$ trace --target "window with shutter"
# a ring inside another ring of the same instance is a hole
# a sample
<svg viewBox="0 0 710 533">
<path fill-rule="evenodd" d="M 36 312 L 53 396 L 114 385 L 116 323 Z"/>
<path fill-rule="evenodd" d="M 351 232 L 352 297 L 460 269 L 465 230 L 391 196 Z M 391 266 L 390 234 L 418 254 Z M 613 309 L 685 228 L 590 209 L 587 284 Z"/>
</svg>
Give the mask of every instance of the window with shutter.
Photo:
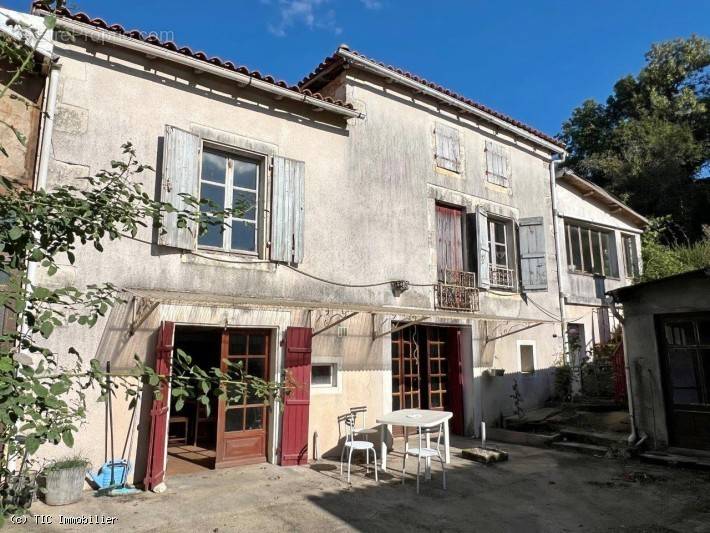
<svg viewBox="0 0 710 533">
<path fill-rule="evenodd" d="M 508 148 L 498 143 L 488 140 L 485 143 L 486 167 L 486 175 L 489 182 L 505 187 L 510 187 L 511 171 L 510 152 Z"/>
<path fill-rule="evenodd" d="M 478 286 L 481 288 L 490 288 L 490 250 L 488 228 L 488 219 L 486 211 L 479 205 L 476 209 L 476 242 L 478 265 Z"/>
<path fill-rule="evenodd" d="M 523 291 L 538 290 L 546 290 L 548 285 L 547 278 L 547 273 L 545 241 L 545 232 L 544 219 L 541 217 L 519 219 L 519 237 L 521 280 Z"/>
<path fill-rule="evenodd" d="M 459 130 L 442 124 L 436 124 L 435 129 L 435 140 L 436 148 L 435 157 L 437 166 L 457 173 L 461 172 L 461 152 Z"/>
<path fill-rule="evenodd" d="M 167 124 L 165 132 L 163 147 L 163 159 L 161 183 L 161 201 L 169 203 L 178 210 L 184 210 L 186 206 L 182 194 L 187 194 L 197 198 L 199 194 L 199 169 L 201 145 L 201 137 Z M 158 244 L 183 249 L 191 250 L 195 248 L 198 227 L 196 223 L 189 223 L 184 227 L 178 227 L 178 218 L 175 212 L 165 212 L 162 219 L 163 227 L 158 238 Z"/>
<path fill-rule="evenodd" d="M 305 191 L 305 162 L 276 156 L 273 159 L 272 196 L 272 222 L 270 258 L 274 261 L 298 264 L 303 261 L 304 251 L 304 213 Z"/>
</svg>

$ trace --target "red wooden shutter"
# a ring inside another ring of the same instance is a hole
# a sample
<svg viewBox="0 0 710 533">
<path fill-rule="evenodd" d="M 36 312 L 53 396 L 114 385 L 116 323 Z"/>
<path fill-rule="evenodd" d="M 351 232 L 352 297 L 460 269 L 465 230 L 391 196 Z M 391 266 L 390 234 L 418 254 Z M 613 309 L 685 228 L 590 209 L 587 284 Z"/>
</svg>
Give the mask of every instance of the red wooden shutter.
<svg viewBox="0 0 710 533">
<path fill-rule="evenodd" d="M 448 381 L 450 409 L 453 413 L 451 428 L 453 434 L 464 435 L 463 396 L 463 370 L 460 351 L 461 331 L 457 328 L 448 328 L 448 337 L 447 341 L 449 358 L 448 363 Z"/>
<path fill-rule="evenodd" d="M 462 213 L 460 209 L 453 208 L 436 204 L 437 231 L 437 265 L 438 279 L 444 281 L 444 273 L 446 269 L 459 271 L 463 271 L 463 251 L 462 228 Z"/>
<path fill-rule="evenodd" d="M 285 396 L 282 427 L 281 448 L 281 466 L 287 466 L 304 464 L 308 463 L 308 432 L 310 397 L 312 328 L 288 327 L 285 336 L 286 355 L 285 360 L 285 368 L 294 387 L 289 394 Z"/>
<path fill-rule="evenodd" d="M 161 395 L 160 399 L 154 397 L 150 413 L 151 421 L 147 469 L 144 483 L 146 490 L 151 490 L 164 481 L 165 469 L 168 418 L 170 401 L 169 392 L 169 386 L 167 381 L 161 381 L 160 388 Z M 171 359 L 173 347 L 175 324 L 167 321 L 162 323 L 159 330 L 156 351 L 155 371 L 160 375 L 169 377 L 171 369 Z"/>
</svg>

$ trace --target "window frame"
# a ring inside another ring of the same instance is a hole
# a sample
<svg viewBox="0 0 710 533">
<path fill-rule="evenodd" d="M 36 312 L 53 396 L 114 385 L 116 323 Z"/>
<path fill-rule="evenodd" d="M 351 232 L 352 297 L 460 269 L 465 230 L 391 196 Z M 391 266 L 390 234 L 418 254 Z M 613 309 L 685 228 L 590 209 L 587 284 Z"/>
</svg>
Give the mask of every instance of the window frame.
<svg viewBox="0 0 710 533">
<path fill-rule="evenodd" d="M 200 200 L 202 196 L 202 186 L 204 181 L 210 184 L 224 187 L 224 206 L 233 206 L 235 188 L 256 195 L 256 211 L 254 220 L 237 217 L 230 217 L 229 224 L 222 234 L 222 247 L 200 244 L 199 236 L 195 236 L 197 249 L 258 258 L 263 258 L 265 254 L 265 237 L 267 229 L 266 212 L 266 199 L 268 195 L 267 183 L 268 159 L 267 155 L 226 145 L 204 139 L 200 152 L 198 188 Z M 256 226 L 255 231 L 255 251 L 231 248 L 232 234 L 232 221 L 252 223 Z M 203 180 L 203 160 L 205 151 L 215 152 L 226 159 L 224 184 L 220 184 L 209 180 Z M 233 164 L 235 160 L 249 161 L 257 165 L 257 184 L 256 189 L 248 189 L 234 185 Z"/>
<path fill-rule="evenodd" d="M 340 363 L 334 359 L 326 359 L 324 360 L 312 361 L 310 374 L 311 382 L 311 392 L 314 394 L 329 394 L 342 392 L 342 382 L 340 374 Z M 318 366 L 319 367 L 331 367 L 331 379 L 329 384 L 313 384 L 313 368 Z"/>
<path fill-rule="evenodd" d="M 488 214 L 487 218 L 489 267 L 489 271 L 495 267 L 504 268 L 512 272 L 513 279 L 512 287 L 508 287 L 490 282 L 490 287 L 506 291 L 517 292 L 519 288 L 519 279 L 518 256 L 516 232 L 516 224 L 514 220 L 495 216 Z M 495 249 L 496 245 L 504 245 L 506 253 L 506 266 L 500 265 L 495 261 Z M 495 239 L 495 224 L 501 224 L 504 230 L 505 243 L 498 243 Z"/>
<path fill-rule="evenodd" d="M 599 276 L 611 279 L 619 280 L 621 275 L 619 266 L 616 237 L 616 231 L 591 224 L 569 220 L 564 220 L 565 236 L 565 246 L 568 272 L 577 275 Z M 574 259 L 575 252 L 578 252 L 581 269 L 578 269 Z M 603 236 L 606 236 L 607 255 L 604 254 Z M 598 271 L 596 263 L 598 260 L 600 264 Z M 606 272 L 608 265 L 610 272 Z M 576 235 L 573 240 L 573 231 Z"/>
<path fill-rule="evenodd" d="M 534 375 L 538 371 L 537 350 L 536 346 L 536 342 L 532 340 L 517 340 L 516 343 L 517 354 L 518 364 L 518 370 L 521 375 L 530 376 Z M 523 371 L 522 352 L 522 346 L 532 346 L 533 366 L 533 371 Z"/>
<path fill-rule="evenodd" d="M 628 279 L 635 279 L 639 277 L 641 273 L 640 268 L 640 263 L 638 255 L 638 249 L 636 235 L 621 233 L 624 262 L 624 267 L 625 277 Z M 631 270 L 631 272 L 628 263 L 629 257 L 627 254 L 627 248 L 626 244 L 629 240 L 633 245 L 633 256 Z"/>
</svg>

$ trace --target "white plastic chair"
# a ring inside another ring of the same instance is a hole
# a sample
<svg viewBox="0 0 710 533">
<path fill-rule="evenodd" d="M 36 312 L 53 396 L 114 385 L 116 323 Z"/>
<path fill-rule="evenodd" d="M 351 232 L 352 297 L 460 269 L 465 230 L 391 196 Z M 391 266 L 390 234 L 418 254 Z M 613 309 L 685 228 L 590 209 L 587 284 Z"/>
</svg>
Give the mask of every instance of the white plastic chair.
<svg viewBox="0 0 710 533">
<path fill-rule="evenodd" d="M 420 490 L 420 485 L 419 481 L 422 459 L 425 459 L 425 468 L 427 463 L 433 458 L 438 458 L 441 464 L 443 477 L 443 489 L 446 490 L 446 473 L 444 460 L 440 451 L 440 442 L 444 427 L 442 426 L 446 422 L 430 428 L 417 427 L 418 441 L 418 447 L 409 447 L 409 436 L 406 426 L 404 429 L 405 435 L 405 447 L 403 459 L 402 484 L 405 484 L 406 466 L 406 460 L 409 455 L 416 457 L 418 461 L 417 470 L 417 495 Z M 429 436 L 434 432 L 438 433 L 436 444 L 436 448 L 429 447 Z M 427 438 L 426 444 L 422 439 Z"/>
<path fill-rule="evenodd" d="M 355 424 L 354 433 L 355 437 L 364 436 L 367 440 L 369 435 L 374 435 L 379 433 L 379 429 L 374 427 L 366 427 L 366 418 L 367 406 L 359 406 L 350 408 L 350 412 L 354 417 Z M 360 420 L 360 424 L 358 424 L 358 417 Z"/>
<path fill-rule="evenodd" d="M 344 423 L 345 429 L 345 441 L 343 445 L 341 453 L 340 470 L 341 478 L 343 473 L 343 460 L 346 449 L 348 451 L 348 458 L 347 481 L 350 482 L 350 477 L 351 463 L 353 451 L 364 450 L 366 454 L 366 472 L 369 472 L 369 454 L 372 450 L 373 457 L 375 477 L 376 482 L 378 482 L 377 461 L 375 447 L 372 442 L 360 440 L 355 440 L 355 417 L 352 412 L 338 417 L 338 423 Z"/>
</svg>

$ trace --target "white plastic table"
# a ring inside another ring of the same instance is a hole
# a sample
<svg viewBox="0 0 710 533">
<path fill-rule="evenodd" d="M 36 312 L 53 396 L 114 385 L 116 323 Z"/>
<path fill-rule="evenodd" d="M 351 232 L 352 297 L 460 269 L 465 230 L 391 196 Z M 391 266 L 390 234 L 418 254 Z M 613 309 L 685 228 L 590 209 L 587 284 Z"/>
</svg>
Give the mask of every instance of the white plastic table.
<svg viewBox="0 0 710 533">
<path fill-rule="evenodd" d="M 385 431 L 393 426 L 410 427 L 420 427 L 427 428 L 437 426 L 443 422 L 444 434 L 445 462 L 450 464 L 449 429 L 449 420 L 453 417 L 453 412 L 435 410 L 413 409 L 403 409 L 386 414 L 376 419 L 377 424 L 380 424 L 381 457 L 381 471 L 385 471 L 387 467 L 387 445 L 385 439 L 386 435 Z"/>
</svg>

